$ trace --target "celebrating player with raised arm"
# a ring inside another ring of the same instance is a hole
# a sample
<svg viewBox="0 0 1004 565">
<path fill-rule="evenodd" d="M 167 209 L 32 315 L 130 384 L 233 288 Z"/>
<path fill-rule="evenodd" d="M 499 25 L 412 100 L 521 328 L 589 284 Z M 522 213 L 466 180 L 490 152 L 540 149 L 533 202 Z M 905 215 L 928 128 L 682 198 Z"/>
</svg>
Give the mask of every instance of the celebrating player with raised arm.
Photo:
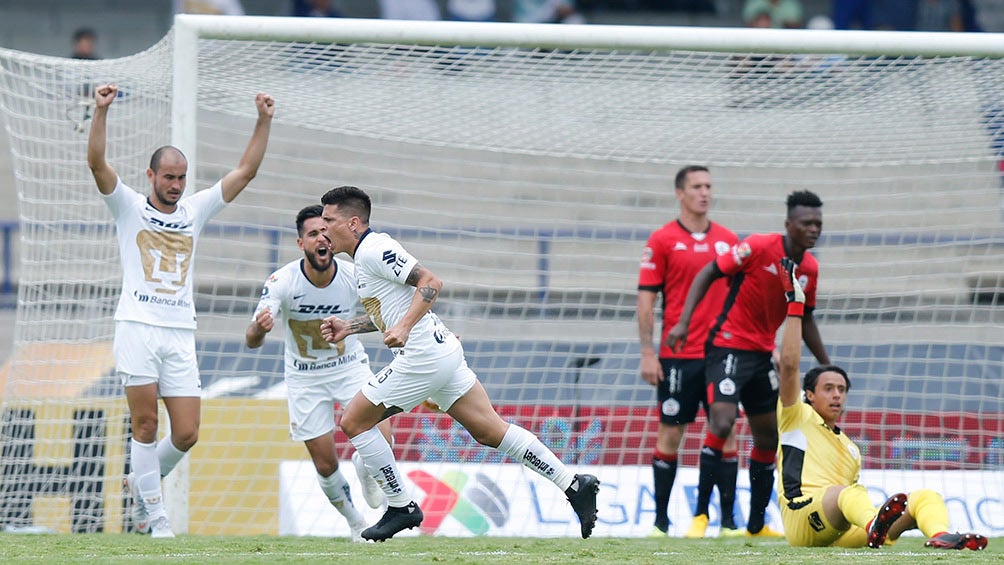
<svg viewBox="0 0 1004 565">
<path fill-rule="evenodd" d="M 720 466 L 723 447 L 734 424 L 738 404 L 742 402 L 751 430 L 753 445 L 749 458 L 750 514 L 747 523 L 747 534 L 751 536 L 781 537 L 780 533 L 765 527 L 765 513 L 773 488 L 777 441 L 776 403 L 778 386 L 772 358 L 777 332 L 784 320 L 786 307 L 776 274 L 777 265 L 782 257 L 789 257 L 799 264 L 806 295 L 806 314 L 802 329 L 802 338 L 821 364 L 830 363 L 812 315 L 816 299 L 818 264 L 808 250 L 814 247 L 822 231 L 822 201 L 811 191 L 799 191 L 787 196 L 786 234 L 754 234 L 743 240 L 728 253 L 717 258 L 698 273 L 690 288 L 678 322 L 667 334 L 666 343 L 673 350 L 685 345 L 692 314 L 714 280 L 723 276 L 731 276 L 729 295 L 715 325 L 710 333 L 706 354 L 710 409 L 707 434 L 702 450 L 701 466 Z"/>
<path fill-rule="evenodd" d="M 720 279 L 714 282 L 694 313 L 692 325 L 692 337 L 679 352 L 665 345 L 665 337 L 678 319 L 687 291 L 697 273 L 718 256 L 729 252 L 739 239 L 733 232 L 707 218 L 712 196 L 712 184 L 710 171 L 704 166 L 687 166 L 678 171 L 675 178 L 675 194 L 680 206 L 679 217 L 651 234 L 647 242 L 640 265 L 637 302 L 642 378 L 656 388 L 659 410 L 659 428 L 652 461 L 655 507 L 653 537 L 666 535 L 670 523 L 667 509 L 677 470 L 678 450 L 688 424 L 693 423 L 701 405 L 708 411 L 705 382 L 706 366 L 704 358 L 706 337 L 722 307 L 728 290 L 727 280 Z M 709 505 L 712 489 L 718 485 L 721 513 L 721 535 L 742 534 L 736 527 L 733 512 L 738 465 L 736 441 L 733 432 L 724 444 L 720 467 L 702 466 L 693 522 L 684 535 L 689 538 L 703 538 L 709 521 Z M 660 292 L 663 297 L 662 343 L 657 352 L 653 342 L 655 304 Z"/>
<path fill-rule="evenodd" d="M 237 167 L 209 188 L 182 198 L 187 182 L 187 161 L 180 150 L 170 145 L 154 151 L 146 174 L 152 188 L 148 197 L 125 185 L 105 158 L 107 112 L 119 93 L 116 84 L 107 84 L 96 88 L 96 105 L 89 135 L 87 160 L 98 189 L 114 217 L 123 271 L 122 290 L 115 315 L 114 354 L 117 374 L 123 384 L 130 414 L 133 436 L 130 449 L 131 472 L 126 480 L 132 500 L 132 517 L 138 531 L 150 531 L 153 537 L 174 537 L 162 501 L 161 477 L 166 476 L 196 443 L 199 431 L 201 386 L 195 350 L 196 319 L 193 296 L 192 265 L 199 234 L 208 221 L 236 198 L 256 175 L 265 153 L 275 106 L 272 96 L 259 93 L 255 99 L 258 116 L 252 135 Z M 170 419 L 171 433 L 158 443 L 158 397 L 162 398 Z"/>
<path fill-rule="evenodd" d="M 778 277 L 787 300 L 787 314 L 780 352 L 780 389 L 777 410 L 780 436 L 779 468 L 782 481 L 778 491 L 786 539 L 793 546 L 881 547 L 887 540 L 896 540 L 905 530 L 918 528 L 929 538 L 924 546 L 936 548 L 983 550 L 988 540 L 979 533 L 949 533 L 948 511 L 940 494 L 924 488 L 907 494 L 895 493 L 878 509 L 873 506 L 866 488 L 858 482 L 861 465 L 861 452 L 836 423 L 844 410 L 851 383 L 846 371 L 834 365 L 822 365 L 808 371 L 800 387 L 799 376 L 805 298 L 796 264 L 786 257 L 777 266 Z"/>
<path fill-rule="evenodd" d="M 332 189 L 323 196 L 324 218 L 333 253 L 344 252 L 353 257 L 359 295 L 368 316 L 345 321 L 333 315 L 325 320 L 321 331 L 328 342 L 338 342 L 353 334 L 377 329 L 383 333 L 383 343 L 394 352 L 394 360 L 367 382 L 346 408 L 340 425 L 361 456 L 370 475 L 380 484 L 388 498 L 388 508 L 378 523 L 361 533 L 366 540 L 384 541 L 402 530 L 420 525 L 424 514 L 407 491 L 389 444 L 374 426 L 395 414 L 409 411 L 429 399 L 464 427 L 477 442 L 503 452 L 562 488 L 580 522 L 581 537 L 590 537 L 596 521 L 599 480 L 590 474 L 574 474 L 534 434 L 516 425 L 504 422 L 494 409 L 484 388 L 467 364 L 460 341 L 431 310 L 443 285 L 441 279 L 424 267 L 392 237 L 369 229 L 371 202 L 369 196 L 357 187 L 345 186 Z"/>
<path fill-rule="evenodd" d="M 362 541 L 361 534 L 367 523 L 352 503 L 349 486 L 340 470 L 334 435 L 336 402 L 344 407 L 366 381 L 373 377 L 364 347 L 355 334 L 331 345 L 321 335 L 321 321 L 328 315 L 354 315 L 361 309 L 355 286 L 354 266 L 351 262 L 334 257 L 329 249 L 320 204 L 302 208 L 296 217 L 297 244 L 304 255 L 271 274 L 264 284 L 252 321 L 246 329 L 245 339 L 248 347 L 259 348 L 277 323 L 285 325 L 284 376 L 287 388 L 291 439 L 304 442 L 314 464 L 321 489 L 335 509 L 348 520 L 354 541 Z M 384 502 L 384 494 L 367 473 L 355 453 L 353 457 L 367 503 L 375 509 Z M 390 439 L 390 421 L 378 425 L 385 438 Z"/>
</svg>

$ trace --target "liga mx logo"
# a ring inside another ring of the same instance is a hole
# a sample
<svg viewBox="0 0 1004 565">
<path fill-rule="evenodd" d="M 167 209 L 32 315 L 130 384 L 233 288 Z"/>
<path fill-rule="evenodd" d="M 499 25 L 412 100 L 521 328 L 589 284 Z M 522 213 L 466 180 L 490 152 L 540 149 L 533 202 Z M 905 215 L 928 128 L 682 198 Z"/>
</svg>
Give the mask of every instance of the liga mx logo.
<svg viewBox="0 0 1004 565">
<path fill-rule="evenodd" d="M 425 499 L 419 503 L 425 516 L 420 528 L 424 534 L 432 535 L 438 530 L 448 515 L 462 525 L 474 535 L 485 535 L 493 526 L 499 528 L 507 523 L 510 513 L 508 500 L 498 485 L 482 473 L 476 473 L 472 480 L 467 474 L 457 471 L 448 471 L 438 478 L 422 470 L 416 470 L 408 473 L 409 479 L 426 494 Z"/>
</svg>

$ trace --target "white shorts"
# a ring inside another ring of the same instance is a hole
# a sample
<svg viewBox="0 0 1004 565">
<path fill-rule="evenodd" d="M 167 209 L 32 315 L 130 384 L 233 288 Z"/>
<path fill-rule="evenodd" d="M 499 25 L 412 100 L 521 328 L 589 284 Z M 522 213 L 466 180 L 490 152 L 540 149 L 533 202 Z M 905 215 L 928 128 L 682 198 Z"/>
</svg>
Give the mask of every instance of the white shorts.
<svg viewBox="0 0 1004 565">
<path fill-rule="evenodd" d="M 443 412 L 447 411 L 455 401 L 462 397 L 473 387 L 477 380 L 475 373 L 467 366 L 462 347 L 457 347 L 454 351 L 444 357 L 428 360 L 411 357 L 398 356 L 386 367 L 380 371 L 363 386 L 361 390 L 366 398 L 376 405 L 383 404 L 388 407 L 399 407 L 406 413 L 429 398 L 436 403 Z"/>
<path fill-rule="evenodd" d="M 374 375 L 367 364 L 353 364 L 351 372 L 343 374 L 340 378 L 330 379 L 323 382 L 312 382 L 299 379 L 286 379 L 291 440 L 305 441 L 325 435 L 333 431 L 335 427 L 335 403 L 339 403 L 344 408 L 360 389 Z"/>
<path fill-rule="evenodd" d="M 159 327 L 132 321 L 116 321 L 113 348 L 117 374 L 125 387 L 157 383 L 159 397 L 201 397 L 201 385 L 196 355 L 194 330 Z"/>
</svg>

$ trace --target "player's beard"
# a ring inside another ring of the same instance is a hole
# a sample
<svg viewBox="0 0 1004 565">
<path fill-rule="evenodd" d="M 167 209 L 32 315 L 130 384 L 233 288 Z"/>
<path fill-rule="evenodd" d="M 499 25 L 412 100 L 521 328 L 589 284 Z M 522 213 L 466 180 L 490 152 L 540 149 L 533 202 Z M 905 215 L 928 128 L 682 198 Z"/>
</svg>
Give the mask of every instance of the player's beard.
<svg viewBox="0 0 1004 565">
<path fill-rule="evenodd" d="M 305 251 L 305 257 L 313 269 L 319 272 L 327 271 L 331 266 L 332 260 L 330 251 L 326 252 L 323 257 L 318 255 L 316 252 L 309 251 Z"/>
</svg>

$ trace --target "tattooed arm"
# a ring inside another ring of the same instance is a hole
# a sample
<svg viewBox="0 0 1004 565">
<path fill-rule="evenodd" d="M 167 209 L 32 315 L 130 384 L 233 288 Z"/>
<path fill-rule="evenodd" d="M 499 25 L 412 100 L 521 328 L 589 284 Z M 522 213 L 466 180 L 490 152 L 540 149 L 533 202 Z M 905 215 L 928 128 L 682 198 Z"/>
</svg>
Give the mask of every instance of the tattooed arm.
<svg viewBox="0 0 1004 565">
<path fill-rule="evenodd" d="M 412 328 L 432 307 L 438 297 L 443 285 L 442 280 L 433 273 L 418 263 L 414 267 L 406 280 L 406 284 L 416 288 L 411 304 L 408 310 L 399 322 L 384 332 L 384 343 L 389 347 L 404 347 Z"/>
<path fill-rule="evenodd" d="M 334 316 L 324 319 L 321 324 L 321 335 L 328 343 L 336 343 L 344 339 L 348 336 L 354 334 L 373 332 L 379 330 L 366 315 L 348 320 L 341 319 Z"/>
</svg>

